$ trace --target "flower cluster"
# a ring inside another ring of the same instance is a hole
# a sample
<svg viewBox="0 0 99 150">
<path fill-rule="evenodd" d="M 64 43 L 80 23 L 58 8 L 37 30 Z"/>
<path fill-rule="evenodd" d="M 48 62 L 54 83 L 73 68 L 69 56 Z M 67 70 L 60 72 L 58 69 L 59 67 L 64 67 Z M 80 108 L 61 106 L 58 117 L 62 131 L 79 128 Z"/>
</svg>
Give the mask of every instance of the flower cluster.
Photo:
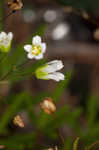
<svg viewBox="0 0 99 150">
<path fill-rule="evenodd" d="M 64 80 L 64 75 L 62 73 L 58 72 L 56 71 L 58 71 L 64 67 L 63 63 L 61 63 L 63 62 L 59 60 L 55 60 L 50 62 L 49 62 L 42 66 L 38 68 L 37 69 L 35 73 L 35 74 L 38 79 L 42 79 L 47 80 L 52 79 L 56 81 Z M 46 43 L 44 43 L 41 41 L 41 37 L 40 36 L 36 36 L 34 37 L 33 37 L 32 41 L 32 45 L 25 45 L 24 48 L 25 51 L 28 52 L 27 57 L 30 59 L 42 59 L 43 57 L 43 55 L 46 51 Z"/>
<path fill-rule="evenodd" d="M 1 32 L 0 35 L 0 51 L 4 52 L 8 52 L 9 51 L 11 46 L 11 42 L 13 38 L 13 36 L 12 32 L 9 32 L 7 35 L 5 32 Z"/>
<path fill-rule="evenodd" d="M 63 74 L 58 71 L 64 67 L 64 66 L 61 60 L 56 60 L 49 62 L 42 66 L 38 68 L 37 69 L 35 72 L 36 77 L 39 79 L 49 80 L 50 79 L 57 81 L 64 80 L 64 74 Z M 27 56 L 30 59 L 35 59 L 40 60 L 38 59 L 43 59 L 44 55 L 44 54 L 46 51 L 46 43 L 42 42 L 41 37 L 37 35 L 35 36 L 34 36 L 32 40 L 32 44 L 30 45 L 31 44 L 24 45 L 24 50 L 28 53 Z M 11 47 L 11 43 L 13 38 L 13 36 L 12 32 L 9 32 L 7 35 L 5 32 L 1 32 L 0 35 L 0 51 L 3 52 L 9 52 Z"/>
</svg>

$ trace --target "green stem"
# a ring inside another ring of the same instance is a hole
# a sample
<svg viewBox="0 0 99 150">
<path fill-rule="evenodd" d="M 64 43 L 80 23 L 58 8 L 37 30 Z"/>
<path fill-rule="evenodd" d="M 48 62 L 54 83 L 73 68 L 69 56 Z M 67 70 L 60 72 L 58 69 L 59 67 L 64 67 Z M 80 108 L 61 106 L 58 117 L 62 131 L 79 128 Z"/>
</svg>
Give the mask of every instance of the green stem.
<svg viewBox="0 0 99 150">
<path fill-rule="evenodd" d="M 7 79 L 8 76 L 13 72 L 19 68 L 25 65 L 25 63 L 26 65 L 28 61 L 26 60 L 27 61 L 22 64 L 12 67 L 13 69 L 12 69 L 6 74 L 2 77 L 1 77 L 0 81 L 2 81 L 6 79 Z M 26 74 L 20 74 L 24 76 Z M 15 68 L 16 69 L 14 69 L 14 68 Z"/>
<path fill-rule="evenodd" d="M 58 136 L 60 139 L 62 145 L 64 145 L 64 143 L 65 141 L 63 136 L 61 132 L 60 133 L 60 128 L 59 128 L 55 114 L 53 114 L 53 118 L 56 122 L 56 128 Z"/>
<path fill-rule="evenodd" d="M 98 143 L 99 143 L 99 140 L 96 141 L 90 145 L 86 148 L 85 149 L 85 150 L 89 150 Z"/>
<path fill-rule="evenodd" d="M 74 141 L 73 146 L 73 150 L 77 150 L 78 143 L 80 138 L 78 136 L 77 139 Z"/>
<path fill-rule="evenodd" d="M 0 80 L 1 81 L 5 80 L 9 75 L 9 74 L 13 72 L 13 70 L 10 70 L 8 73 L 3 76 Z"/>
<path fill-rule="evenodd" d="M 26 64 L 28 63 L 28 58 L 24 63 L 17 65 L 16 68 L 22 67 Z"/>
</svg>

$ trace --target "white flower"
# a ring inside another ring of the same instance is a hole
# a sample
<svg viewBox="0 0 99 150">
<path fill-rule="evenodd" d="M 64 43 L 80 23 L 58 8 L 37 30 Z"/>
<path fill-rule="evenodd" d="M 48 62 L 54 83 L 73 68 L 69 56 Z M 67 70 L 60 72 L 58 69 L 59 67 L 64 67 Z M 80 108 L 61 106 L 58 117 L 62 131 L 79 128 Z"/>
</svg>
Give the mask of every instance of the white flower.
<svg viewBox="0 0 99 150">
<path fill-rule="evenodd" d="M 3 52 L 8 52 L 9 51 L 11 46 L 11 42 L 13 38 L 13 36 L 12 32 L 9 32 L 7 35 L 5 32 L 1 32 L 0 35 L 0 50 Z"/>
<path fill-rule="evenodd" d="M 63 76 L 65 75 L 59 72 L 56 71 L 58 71 L 64 67 L 64 66 L 61 60 L 55 60 L 53 61 L 52 61 L 48 63 L 43 66 L 38 68 L 35 73 L 36 73 L 36 77 L 40 79 L 44 79 L 47 80 L 52 79 L 56 81 L 64 80 L 65 77 Z"/>
<path fill-rule="evenodd" d="M 41 41 L 41 37 L 40 36 L 37 36 L 33 37 L 32 41 L 32 45 L 25 45 L 24 48 L 26 52 L 28 52 L 27 58 L 28 57 L 30 59 L 34 59 L 32 58 L 38 59 L 42 59 L 43 57 L 43 53 L 45 53 L 46 49 L 46 43 L 42 43 Z"/>
</svg>

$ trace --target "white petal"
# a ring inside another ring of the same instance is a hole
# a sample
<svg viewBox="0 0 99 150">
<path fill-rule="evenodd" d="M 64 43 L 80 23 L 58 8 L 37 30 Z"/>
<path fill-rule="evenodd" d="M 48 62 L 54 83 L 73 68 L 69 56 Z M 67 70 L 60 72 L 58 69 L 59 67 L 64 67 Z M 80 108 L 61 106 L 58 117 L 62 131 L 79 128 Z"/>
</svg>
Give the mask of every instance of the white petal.
<svg viewBox="0 0 99 150">
<path fill-rule="evenodd" d="M 7 35 L 5 32 L 1 32 L 0 35 L 2 35 L 4 37 L 8 36 Z"/>
<path fill-rule="evenodd" d="M 51 65 L 47 65 L 43 68 L 43 72 L 48 73 L 52 73 L 56 71 L 56 68 Z"/>
<path fill-rule="evenodd" d="M 24 48 L 25 51 L 30 52 L 32 48 L 32 45 L 25 45 Z"/>
<path fill-rule="evenodd" d="M 35 58 L 33 57 L 35 56 L 30 53 L 28 53 L 27 57 L 30 59 Z"/>
<path fill-rule="evenodd" d="M 62 69 L 64 66 L 61 60 L 54 60 L 49 62 L 46 64 L 51 65 L 56 65 L 58 70 Z"/>
<path fill-rule="evenodd" d="M 54 75 L 56 75 L 59 80 L 64 80 L 65 78 L 64 74 L 59 72 L 55 72 Z"/>
<path fill-rule="evenodd" d="M 46 43 L 41 43 L 40 45 L 43 53 L 45 53 L 46 49 Z"/>
<path fill-rule="evenodd" d="M 48 63 L 47 64 L 45 68 L 44 67 L 44 72 L 49 73 L 53 73 L 63 68 L 64 65 L 63 65 L 62 61 L 58 60 L 53 60 L 55 61 L 52 61 Z"/>
<path fill-rule="evenodd" d="M 42 54 L 35 56 L 35 59 L 42 59 L 43 58 L 43 54 Z"/>
<path fill-rule="evenodd" d="M 55 60 L 50 62 L 47 64 L 51 66 L 56 69 L 54 70 L 57 71 L 63 68 L 64 66 L 61 60 Z"/>
<path fill-rule="evenodd" d="M 32 44 L 35 45 L 40 45 L 41 43 L 41 37 L 39 36 L 35 36 L 34 38 L 33 36 Z"/>
<path fill-rule="evenodd" d="M 0 41 L 3 39 L 5 39 L 7 35 L 5 32 L 1 32 L 0 35 Z"/>
<path fill-rule="evenodd" d="M 13 36 L 13 34 L 14 33 L 10 32 L 8 34 L 8 39 L 11 40 L 12 40 Z"/>
<path fill-rule="evenodd" d="M 63 80 L 64 80 L 64 75 L 63 74 L 59 72 L 54 72 L 56 73 L 49 74 L 46 76 L 44 77 L 47 79 L 52 79 L 58 82 L 58 81 Z"/>
<path fill-rule="evenodd" d="M 49 62 L 46 64 L 50 64 L 48 65 L 55 63 L 56 63 L 61 60 L 54 60 Z"/>
</svg>

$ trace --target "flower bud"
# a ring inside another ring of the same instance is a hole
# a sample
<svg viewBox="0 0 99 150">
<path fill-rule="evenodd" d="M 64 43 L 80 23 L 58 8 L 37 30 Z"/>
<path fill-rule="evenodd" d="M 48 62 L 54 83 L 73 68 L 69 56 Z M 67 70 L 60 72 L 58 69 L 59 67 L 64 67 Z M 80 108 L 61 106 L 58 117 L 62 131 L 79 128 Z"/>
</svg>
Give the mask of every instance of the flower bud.
<svg viewBox="0 0 99 150">
<path fill-rule="evenodd" d="M 22 118 L 18 115 L 14 117 L 13 123 L 18 126 L 22 128 L 24 127 L 24 123 L 22 119 Z"/>
<path fill-rule="evenodd" d="M 5 32 L 1 32 L 0 35 L 0 51 L 5 52 L 5 53 L 9 52 L 11 48 L 11 44 L 13 37 L 13 33 L 11 32 L 10 31 L 7 35 Z"/>
<path fill-rule="evenodd" d="M 51 114 L 55 112 L 56 111 L 56 107 L 52 99 L 50 98 L 45 98 L 40 104 L 41 107 L 46 114 Z"/>
<path fill-rule="evenodd" d="M 20 10 L 23 6 L 23 4 L 21 0 L 13 0 L 8 2 L 8 6 L 11 10 L 13 12 Z"/>
<path fill-rule="evenodd" d="M 51 79 L 56 81 L 59 82 L 60 80 L 64 80 L 65 78 L 64 74 L 60 72 L 57 72 L 64 67 L 64 66 L 61 60 L 55 60 L 50 62 L 49 62 L 44 65 L 37 68 L 35 72 L 36 77 L 39 79 L 47 80 Z"/>
<path fill-rule="evenodd" d="M 56 145 L 55 148 L 49 148 L 45 150 L 58 150 L 58 147 Z"/>
<path fill-rule="evenodd" d="M 0 145 L 0 149 L 4 149 L 6 147 L 4 145 Z"/>
</svg>

